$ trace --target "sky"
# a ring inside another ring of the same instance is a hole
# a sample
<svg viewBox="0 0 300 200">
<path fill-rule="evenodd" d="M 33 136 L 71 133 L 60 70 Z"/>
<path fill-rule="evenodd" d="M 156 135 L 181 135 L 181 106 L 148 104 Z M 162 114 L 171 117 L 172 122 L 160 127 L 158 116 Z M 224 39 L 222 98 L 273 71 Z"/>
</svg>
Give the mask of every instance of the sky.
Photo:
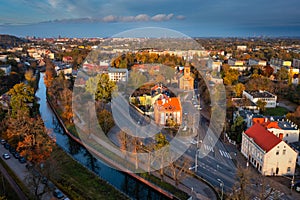
<svg viewBox="0 0 300 200">
<path fill-rule="evenodd" d="M 15 35 L 21 37 L 29 36 L 44 37 L 109 37 L 120 32 L 136 28 L 151 27 L 158 27 L 171 29 L 192 37 L 245 37 L 264 36 L 268 37 L 287 36 L 300 36 L 300 0 L 216 0 L 212 1 L 208 0 L 112 0 L 108 1 L 100 0 L 0 0 L 0 33 Z"/>
</svg>

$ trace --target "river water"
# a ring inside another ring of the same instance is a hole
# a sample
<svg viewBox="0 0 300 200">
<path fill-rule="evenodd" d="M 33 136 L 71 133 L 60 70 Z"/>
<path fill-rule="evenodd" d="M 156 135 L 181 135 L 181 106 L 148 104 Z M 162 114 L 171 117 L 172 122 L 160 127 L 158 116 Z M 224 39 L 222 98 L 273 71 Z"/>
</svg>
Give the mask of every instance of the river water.
<svg viewBox="0 0 300 200">
<path fill-rule="evenodd" d="M 46 87 L 44 83 L 44 73 L 40 73 L 39 88 L 36 93 L 36 95 L 39 99 L 40 108 L 39 109 L 43 120 L 46 127 L 56 139 L 56 143 L 65 151 L 69 154 L 76 160 L 83 165 L 98 175 L 112 185 L 117 189 L 128 195 L 131 199 L 156 199 L 168 199 L 158 192 L 154 190 L 145 184 L 139 181 L 124 173 L 114 169 L 110 167 L 102 161 L 98 159 L 93 157 L 85 148 L 74 141 L 66 134 L 64 133 L 63 129 L 57 121 L 58 121 L 55 115 L 48 104 L 46 98 Z"/>
</svg>

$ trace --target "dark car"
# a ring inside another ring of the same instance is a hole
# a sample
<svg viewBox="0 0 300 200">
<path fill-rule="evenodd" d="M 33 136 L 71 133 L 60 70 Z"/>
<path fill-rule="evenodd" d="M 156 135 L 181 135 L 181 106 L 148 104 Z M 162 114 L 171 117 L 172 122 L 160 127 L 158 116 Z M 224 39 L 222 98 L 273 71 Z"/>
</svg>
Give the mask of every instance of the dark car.
<svg viewBox="0 0 300 200">
<path fill-rule="evenodd" d="M 64 195 L 59 189 L 55 189 L 53 192 L 54 197 L 59 198 L 57 199 L 61 199 L 65 196 Z"/>
<path fill-rule="evenodd" d="M 296 181 L 293 185 L 292 187 L 296 190 L 294 191 L 300 192 L 300 181 Z"/>
<path fill-rule="evenodd" d="M 26 163 L 26 158 L 22 156 L 20 156 L 18 160 L 19 160 L 19 162 L 23 164 L 24 163 Z"/>
<path fill-rule="evenodd" d="M 20 157 L 20 154 L 17 152 L 16 152 L 12 155 L 17 159 L 21 158 Z"/>
<path fill-rule="evenodd" d="M 16 152 L 16 150 L 12 147 L 10 147 L 9 150 L 11 154 L 15 154 Z"/>
<path fill-rule="evenodd" d="M 11 146 L 7 143 L 5 143 L 4 146 L 5 149 L 9 149 Z"/>
</svg>

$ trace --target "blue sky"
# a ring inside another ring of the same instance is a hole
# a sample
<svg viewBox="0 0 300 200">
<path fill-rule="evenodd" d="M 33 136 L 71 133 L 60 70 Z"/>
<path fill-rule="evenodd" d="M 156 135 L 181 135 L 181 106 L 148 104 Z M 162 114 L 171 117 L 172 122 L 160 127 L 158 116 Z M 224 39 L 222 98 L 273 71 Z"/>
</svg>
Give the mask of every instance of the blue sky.
<svg viewBox="0 0 300 200">
<path fill-rule="evenodd" d="M 228 0 L 217 0 L 213 1 L 207 0 L 112 0 L 110 1 L 98 0 L 8 0 L 0 2 L 0 33 L 21 36 L 56 37 L 58 36 L 75 37 L 107 37 L 128 29 L 153 26 L 173 29 L 193 37 L 206 37 L 215 36 L 219 37 L 238 36 L 300 36 L 300 0 Z"/>
</svg>

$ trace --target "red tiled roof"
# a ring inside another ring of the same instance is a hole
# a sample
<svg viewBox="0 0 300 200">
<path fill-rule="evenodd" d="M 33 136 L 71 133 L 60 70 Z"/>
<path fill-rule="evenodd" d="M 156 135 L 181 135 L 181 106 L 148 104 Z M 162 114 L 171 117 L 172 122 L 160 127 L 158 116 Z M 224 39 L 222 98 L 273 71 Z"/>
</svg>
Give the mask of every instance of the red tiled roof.
<svg viewBox="0 0 300 200">
<path fill-rule="evenodd" d="M 266 128 L 261 125 L 257 123 L 255 123 L 255 124 L 245 131 L 245 134 L 251 138 L 253 138 L 254 142 L 264 150 L 267 152 L 270 150 L 282 141 L 282 140 L 277 137 L 266 129 Z"/>
<path fill-rule="evenodd" d="M 168 98 L 164 100 L 160 99 L 157 100 L 156 103 L 158 107 L 158 110 L 161 111 L 173 111 L 171 112 L 181 111 L 181 107 L 179 98 L 175 97 L 171 97 L 173 98 Z"/>
</svg>

